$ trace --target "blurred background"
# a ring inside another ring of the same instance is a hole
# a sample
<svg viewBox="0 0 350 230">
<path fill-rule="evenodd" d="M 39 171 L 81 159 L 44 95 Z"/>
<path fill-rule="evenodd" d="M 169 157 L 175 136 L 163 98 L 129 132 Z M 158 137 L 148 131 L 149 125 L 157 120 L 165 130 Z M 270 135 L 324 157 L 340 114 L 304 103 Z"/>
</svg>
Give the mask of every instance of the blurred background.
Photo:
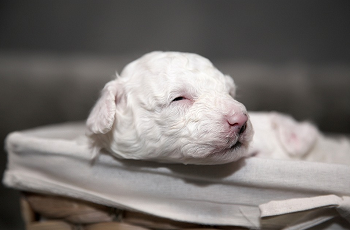
<svg viewBox="0 0 350 230">
<path fill-rule="evenodd" d="M 4 140 L 9 132 L 44 125 L 69 121 L 84 120 L 97 98 L 104 84 L 112 78 L 116 71 L 120 72 L 124 65 L 145 53 L 155 50 L 193 52 L 209 58 L 223 73 L 231 75 L 238 86 L 238 100 L 244 103 L 249 110 L 268 111 L 272 110 L 290 114 L 299 120 L 308 120 L 317 124 L 322 131 L 329 133 L 350 133 L 350 2 L 345 0 L 275 1 L 232 1 L 182 0 L 174 1 L 148 0 L 102 1 L 84 0 L 56 1 L 34 0 L 30 1 L 0 0 L 0 139 Z M 0 186 L 0 229 L 23 229 L 19 208 L 19 192 Z M 2 174 L 6 166 L 6 153 L 1 149 L 0 160 L 0 169 Z"/>
</svg>

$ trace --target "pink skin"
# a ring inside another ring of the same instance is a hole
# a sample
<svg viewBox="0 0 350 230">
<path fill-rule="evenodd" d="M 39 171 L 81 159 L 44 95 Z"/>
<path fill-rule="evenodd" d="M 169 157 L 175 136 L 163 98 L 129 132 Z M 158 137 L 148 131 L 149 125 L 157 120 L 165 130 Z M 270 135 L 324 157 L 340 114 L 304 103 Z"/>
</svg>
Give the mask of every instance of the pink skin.
<svg viewBox="0 0 350 230">
<path fill-rule="evenodd" d="M 248 119 L 248 117 L 245 111 L 245 109 L 242 109 L 241 104 L 237 105 L 235 104 L 231 104 L 230 107 L 230 111 L 228 114 L 224 115 L 224 128 L 226 133 L 226 137 L 228 141 L 228 145 L 231 147 L 229 148 L 233 147 L 241 141 L 244 133 L 247 127 Z"/>
<path fill-rule="evenodd" d="M 248 118 L 246 114 L 241 112 L 237 112 L 239 113 L 235 113 L 226 117 L 227 121 L 230 126 L 231 132 L 236 133 L 234 134 L 238 135 L 244 132 L 246 124 L 248 120 Z"/>
</svg>

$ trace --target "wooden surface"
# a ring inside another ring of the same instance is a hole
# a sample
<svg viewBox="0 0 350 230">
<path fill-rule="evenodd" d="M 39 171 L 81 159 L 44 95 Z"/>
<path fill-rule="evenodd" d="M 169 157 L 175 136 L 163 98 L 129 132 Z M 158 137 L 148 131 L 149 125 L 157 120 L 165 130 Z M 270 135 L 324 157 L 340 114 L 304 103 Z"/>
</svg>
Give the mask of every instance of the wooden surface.
<svg viewBox="0 0 350 230">
<path fill-rule="evenodd" d="M 25 222 L 26 230 L 110 230 L 150 230 L 154 229 L 171 230 L 179 229 L 194 230 L 226 229 L 241 230 L 246 228 L 230 226 L 205 226 L 196 224 L 181 222 L 153 216 L 137 212 L 125 211 L 76 199 L 57 196 L 37 194 L 35 193 L 23 193 L 21 200 L 21 209 L 23 221 Z"/>
</svg>

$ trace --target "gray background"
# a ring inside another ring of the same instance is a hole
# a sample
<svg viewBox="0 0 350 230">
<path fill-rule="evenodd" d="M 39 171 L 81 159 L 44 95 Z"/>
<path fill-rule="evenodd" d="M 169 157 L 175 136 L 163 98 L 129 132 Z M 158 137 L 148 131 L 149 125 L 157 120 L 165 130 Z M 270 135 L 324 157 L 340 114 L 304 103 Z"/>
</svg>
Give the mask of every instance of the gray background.
<svg viewBox="0 0 350 230">
<path fill-rule="evenodd" d="M 80 0 L 64 1 L 2 1 L 0 3 L 0 139 L 4 140 L 9 132 L 48 124 L 85 119 L 105 82 L 111 79 L 115 71 L 120 71 L 124 65 L 144 53 L 155 50 L 168 50 L 194 52 L 210 59 L 223 73 L 232 75 L 239 87 L 238 99 L 244 103 L 249 110 L 278 111 L 291 114 L 299 120 L 309 120 L 317 124 L 323 132 L 350 133 L 350 1 L 205 1 L 182 0 L 178 1 L 84 1 Z M 0 229 L 23 229 L 19 214 L 18 191 L 1 187 Z M 0 158 L 0 169 L 2 173 L 6 166 L 6 153 L 2 150 Z"/>
</svg>

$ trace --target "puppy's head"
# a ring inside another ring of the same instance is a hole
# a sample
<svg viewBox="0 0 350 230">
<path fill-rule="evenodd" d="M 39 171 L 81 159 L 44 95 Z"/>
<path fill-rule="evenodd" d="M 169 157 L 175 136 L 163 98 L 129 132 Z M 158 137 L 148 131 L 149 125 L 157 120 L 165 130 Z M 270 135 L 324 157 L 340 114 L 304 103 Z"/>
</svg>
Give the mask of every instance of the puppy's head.
<svg viewBox="0 0 350 230">
<path fill-rule="evenodd" d="M 195 54 L 172 52 L 152 52 L 129 64 L 125 68 L 117 79 L 106 84 L 99 99 L 87 119 L 87 133 L 93 141 L 94 147 L 98 149 L 104 148 L 113 154 L 122 158 L 152 160 L 164 162 L 175 162 L 199 164 L 219 164 L 234 161 L 246 155 L 249 142 L 252 138 L 253 132 L 245 107 L 234 99 L 235 91 L 235 86 L 232 78 L 224 75 L 215 68 L 209 60 Z"/>
</svg>

